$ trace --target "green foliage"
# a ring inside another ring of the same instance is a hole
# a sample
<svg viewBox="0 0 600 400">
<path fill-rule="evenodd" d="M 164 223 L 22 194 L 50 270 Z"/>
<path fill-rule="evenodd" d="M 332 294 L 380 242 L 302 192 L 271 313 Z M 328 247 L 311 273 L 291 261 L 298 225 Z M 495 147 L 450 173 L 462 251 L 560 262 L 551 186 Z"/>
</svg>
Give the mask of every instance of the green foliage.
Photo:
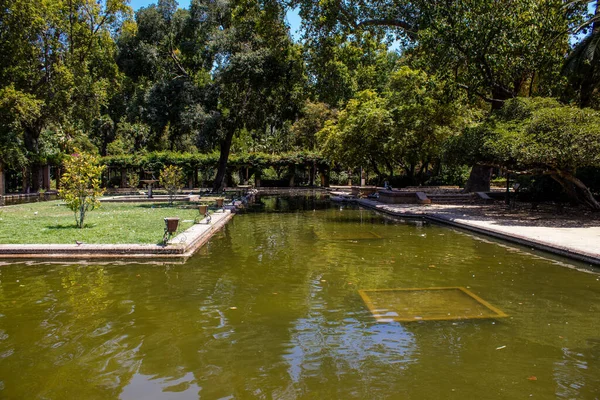
<svg viewBox="0 0 600 400">
<path fill-rule="evenodd" d="M 162 170 L 164 166 L 173 165 L 181 167 L 185 173 L 193 172 L 194 168 L 205 169 L 211 169 L 218 165 L 219 153 L 211 153 L 207 154 L 197 153 L 152 152 L 144 154 L 130 154 L 104 157 L 100 160 L 104 165 L 117 168 L 131 168 L 156 171 Z M 256 152 L 231 155 L 229 164 L 234 168 L 245 166 L 261 168 L 272 166 L 280 166 L 295 165 L 302 166 L 316 163 L 320 165 L 328 165 L 329 161 L 317 152 L 300 151 L 274 154 Z"/>
<path fill-rule="evenodd" d="M 465 156 L 462 161 L 478 161 L 487 164 L 502 166 L 511 170 L 530 171 L 549 175 L 558 182 L 574 201 L 581 202 L 594 209 L 600 209 L 600 205 L 594 198 L 587 187 L 575 175 L 578 168 L 585 166 L 600 166 L 600 112 L 562 105 L 554 99 L 536 98 L 520 98 L 509 100 L 504 108 L 478 127 L 464 131 L 462 137 L 455 140 L 452 145 L 454 150 Z"/>
<path fill-rule="evenodd" d="M 405 66 L 392 74 L 387 91 L 381 96 L 372 91 L 363 91 L 349 101 L 345 109 L 340 112 L 337 123 L 331 120 L 326 122 L 325 126 L 319 133 L 323 154 L 332 161 L 351 168 L 367 167 L 380 176 L 384 167 L 392 173 L 394 168 L 399 165 L 405 170 L 411 181 L 414 177 L 417 168 L 421 168 L 420 172 L 430 164 L 439 163 L 444 141 L 455 131 L 459 130 L 470 121 L 470 114 L 456 102 L 446 98 L 443 84 L 421 71 L 413 70 Z"/>
<path fill-rule="evenodd" d="M 463 187 L 469 178 L 470 169 L 467 165 L 462 165 L 442 164 L 440 170 L 437 175 L 427 182 L 425 183 L 428 185 L 440 186 L 441 185 L 447 185 Z"/>
<path fill-rule="evenodd" d="M 343 107 L 349 99 L 355 96 L 358 92 L 370 89 L 381 93 L 385 90 L 390 74 L 395 67 L 398 57 L 396 53 L 388 51 L 386 44 L 382 42 L 381 36 L 367 33 L 352 36 L 340 35 L 329 35 L 317 38 L 306 47 L 307 68 L 313 79 L 310 89 L 315 98 L 333 107 Z"/>
<path fill-rule="evenodd" d="M 172 205 L 173 203 L 174 197 L 177 193 L 183 186 L 183 177 L 184 179 L 182 168 L 174 165 L 169 165 L 162 170 L 159 177 L 159 185 L 166 189 L 169 196 L 169 204 Z"/>
<path fill-rule="evenodd" d="M 89 211 L 101 205 L 97 197 L 103 196 L 104 190 L 100 188 L 101 176 L 104 166 L 98 164 L 98 159 L 94 155 L 83 153 L 76 153 L 64 160 L 64 172 L 61 178 L 61 186 L 59 191 L 59 195 L 74 213 L 76 224 L 78 228 L 83 228 L 86 214 Z"/>
<path fill-rule="evenodd" d="M 575 172 L 581 166 L 600 166 L 600 113 L 590 109 L 581 109 L 570 106 L 564 106 L 552 99 L 517 99 L 509 101 L 503 111 L 482 126 L 485 130 L 483 147 L 492 159 L 510 167 L 520 169 L 537 168 Z"/>
<path fill-rule="evenodd" d="M 372 91 L 368 90 L 359 93 L 356 98 L 350 100 L 344 110 L 340 111 L 337 123 L 331 120 L 326 122 L 324 128 L 319 132 L 318 136 L 324 156 L 335 162 L 347 167 L 371 166 L 379 174 L 378 166 L 387 159 L 385 146 L 389 143 L 394 127 L 392 116 L 387 107 L 387 101 Z"/>
<path fill-rule="evenodd" d="M 586 10 L 585 2 L 565 2 L 561 0 L 502 0 L 493 2 L 481 0 L 443 2 L 426 0 L 406 1 L 394 0 L 350 2 L 295 0 L 291 3 L 299 8 L 305 27 L 305 35 L 308 42 L 320 47 L 330 38 L 338 35 L 343 37 L 364 35 L 365 30 L 380 37 L 386 34 L 395 36 L 405 48 L 403 54 L 412 66 L 440 76 L 443 80 L 454 83 L 454 90 L 461 88 L 467 90 L 472 99 L 486 99 L 497 107 L 501 106 L 503 100 L 522 94 L 548 95 L 563 83 L 558 74 L 569 46 L 569 32 L 581 22 Z"/>
<path fill-rule="evenodd" d="M 297 147 L 304 148 L 310 150 L 314 150 L 316 146 L 316 136 L 319 131 L 323 129 L 326 121 L 337 119 L 337 110 L 330 108 L 326 103 L 318 103 L 307 101 L 302 111 L 303 113 L 303 117 L 297 120 L 292 127 L 292 131 Z"/>
<path fill-rule="evenodd" d="M 594 15 L 589 17 L 575 32 L 580 35 L 587 32 L 584 38 L 579 40 L 568 54 L 562 69 L 563 75 L 567 77 L 569 82 L 569 87 L 566 91 L 566 97 L 570 99 L 575 99 L 581 107 L 592 107 L 596 109 L 600 108 L 600 99 L 598 95 L 598 90 L 600 86 L 600 3 L 596 0 Z"/>
<path fill-rule="evenodd" d="M 23 167 L 28 165 L 27 153 L 24 147 L 25 133 L 25 128 L 36 120 L 40 116 L 41 112 L 42 102 L 38 100 L 32 95 L 16 89 L 12 84 L 0 89 L 0 158 L 7 166 L 15 168 Z"/>
<path fill-rule="evenodd" d="M 139 187 L 140 182 L 139 173 L 135 172 L 131 172 L 127 174 L 127 182 L 129 187 L 134 189 Z"/>
<path fill-rule="evenodd" d="M 71 140 L 81 146 L 87 142 L 92 144 L 94 122 L 105 112 L 109 99 L 119 88 L 120 75 L 114 59 L 115 45 L 112 34 L 117 31 L 120 23 L 130 15 L 131 10 L 126 4 L 126 0 L 101 0 L 97 1 L 79 0 L 66 1 L 54 0 L 17 0 L 4 3 L 0 10 L 0 52 L 3 56 L 0 61 L 0 89 L 12 105 L 2 104 L 0 112 L 13 122 L 8 133 L 1 128 L 0 136 L 10 138 L 12 155 L 26 155 L 28 171 L 24 173 L 39 176 L 38 169 L 51 157 L 56 163 L 61 154 L 68 154 Z M 33 178 L 26 190 L 38 190 L 38 179 Z M 49 132 L 64 135 L 65 140 L 53 140 Z M 13 159 L 9 163 L 22 166 L 22 161 Z"/>
</svg>

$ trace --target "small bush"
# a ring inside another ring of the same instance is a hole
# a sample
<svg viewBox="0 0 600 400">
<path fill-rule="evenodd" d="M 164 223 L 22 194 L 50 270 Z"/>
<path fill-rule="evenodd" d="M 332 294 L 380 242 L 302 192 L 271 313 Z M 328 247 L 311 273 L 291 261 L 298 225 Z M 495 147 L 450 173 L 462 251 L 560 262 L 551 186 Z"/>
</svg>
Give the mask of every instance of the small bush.
<svg viewBox="0 0 600 400">
<path fill-rule="evenodd" d="M 76 224 L 78 228 L 83 228 L 86 213 L 101 205 L 98 198 L 104 194 L 104 189 L 100 189 L 102 171 L 104 166 L 98 166 L 98 160 L 94 155 L 83 153 L 75 153 L 64 161 L 64 165 L 65 171 L 61 178 L 61 187 L 59 191 L 59 195 L 74 213 Z"/>
<path fill-rule="evenodd" d="M 161 172 L 159 178 L 159 184 L 167 191 L 169 198 L 169 204 L 172 205 L 173 203 L 174 197 L 177 193 L 183 186 L 183 175 L 182 168 L 172 165 L 171 165 L 164 168 Z"/>
</svg>

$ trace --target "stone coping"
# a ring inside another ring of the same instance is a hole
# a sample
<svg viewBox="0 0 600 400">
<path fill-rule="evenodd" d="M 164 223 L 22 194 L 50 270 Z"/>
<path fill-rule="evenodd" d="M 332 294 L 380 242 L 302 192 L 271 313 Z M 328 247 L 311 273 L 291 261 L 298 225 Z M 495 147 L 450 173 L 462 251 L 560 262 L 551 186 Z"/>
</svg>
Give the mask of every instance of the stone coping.
<svg viewBox="0 0 600 400">
<path fill-rule="evenodd" d="M 597 266 L 600 266 L 600 226 L 593 231 L 588 228 L 567 228 L 571 231 L 560 230 L 563 228 L 541 227 L 528 227 L 502 226 L 495 221 L 486 220 L 465 214 L 459 214 L 440 207 L 392 204 L 385 204 L 367 199 L 358 199 L 354 201 L 360 205 L 381 212 L 398 217 L 419 218 L 464 229 L 470 231 L 500 239 L 510 242 L 562 256 Z M 580 241 L 581 245 L 570 244 L 565 238 L 565 233 L 569 233 Z"/>
<path fill-rule="evenodd" d="M 169 195 L 153 195 L 153 197 L 149 198 L 145 195 L 120 195 L 118 196 L 103 197 L 99 200 L 105 203 L 165 203 L 169 202 Z M 173 201 L 184 202 L 196 202 L 200 201 L 200 195 L 176 195 L 173 197 Z"/>
</svg>

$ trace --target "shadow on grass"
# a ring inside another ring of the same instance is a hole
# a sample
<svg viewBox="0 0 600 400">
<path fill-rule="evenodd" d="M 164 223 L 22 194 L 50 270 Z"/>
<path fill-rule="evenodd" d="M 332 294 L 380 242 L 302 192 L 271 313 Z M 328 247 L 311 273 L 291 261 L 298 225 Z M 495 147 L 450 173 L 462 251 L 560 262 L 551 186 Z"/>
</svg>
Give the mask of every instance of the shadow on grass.
<svg viewBox="0 0 600 400">
<path fill-rule="evenodd" d="M 164 208 L 177 208 L 182 204 L 173 203 L 175 204 L 171 205 L 164 203 L 166 204 L 139 204 L 134 207 L 141 208 L 149 209 Z"/>
<path fill-rule="evenodd" d="M 75 223 L 71 224 L 63 224 L 51 225 L 47 225 L 46 228 L 50 230 L 66 230 L 70 229 L 78 231 L 82 230 L 81 229 L 77 227 Z M 97 224 L 89 224 L 85 223 L 83 230 L 84 229 L 94 228 Z"/>
</svg>

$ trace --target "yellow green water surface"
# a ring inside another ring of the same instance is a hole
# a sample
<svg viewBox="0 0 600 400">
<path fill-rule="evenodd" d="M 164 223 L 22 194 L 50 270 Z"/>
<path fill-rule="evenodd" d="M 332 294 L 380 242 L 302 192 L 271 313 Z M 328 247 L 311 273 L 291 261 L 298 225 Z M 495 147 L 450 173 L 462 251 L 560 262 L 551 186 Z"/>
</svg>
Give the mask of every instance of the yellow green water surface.
<svg viewBox="0 0 600 400">
<path fill-rule="evenodd" d="M 311 198 L 297 200 L 264 198 L 254 207 L 263 211 L 239 214 L 195 256 L 184 263 L 154 263 L 0 264 L 0 399 L 532 399 L 597 399 L 600 395 L 600 275 L 575 264 L 437 225 L 389 220 L 370 211 L 333 205 Z M 440 321 L 377 322 L 359 294 L 359 289 L 464 287 L 507 314 L 506 318 Z"/>
</svg>

